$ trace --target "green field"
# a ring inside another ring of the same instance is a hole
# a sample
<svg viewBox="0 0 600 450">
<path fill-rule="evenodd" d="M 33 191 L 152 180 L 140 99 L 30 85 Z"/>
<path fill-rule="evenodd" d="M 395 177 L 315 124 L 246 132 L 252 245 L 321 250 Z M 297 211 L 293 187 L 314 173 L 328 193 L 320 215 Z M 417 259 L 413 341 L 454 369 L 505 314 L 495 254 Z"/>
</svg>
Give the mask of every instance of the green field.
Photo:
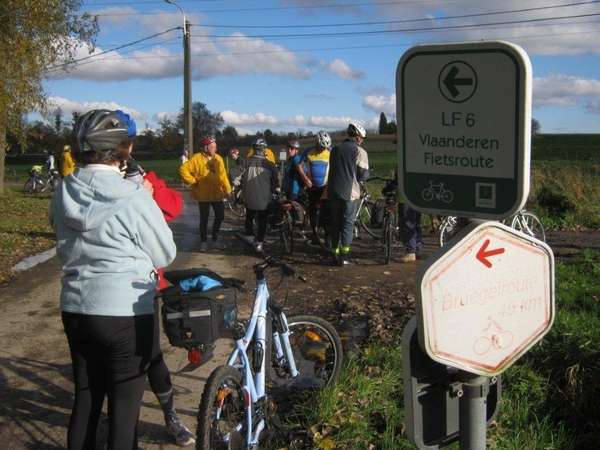
<svg viewBox="0 0 600 450">
<path fill-rule="evenodd" d="M 600 223 L 600 149 L 600 135 L 542 135 L 535 136 L 532 140 L 531 185 L 529 198 L 526 207 L 539 215 L 547 229 L 600 229 Z M 374 136 L 364 142 L 363 146 L 368 152 L 372 174 L 384 177 L 392 177 L 397 161 L 396 147 L 393 143 L 394 136 Z M 178 171 L 179 165 L 178 160 L 141 160 L 137 161 L 147 169 L 152 169 L 169 183 L 179 183 Z M 5 178 L 11 185 L 13 189 L 19 190 L 27 178 L 29 165 L 9 165 L 6 169 Z M 375 184 L 371 193 L 377 195 L 380 191 L 381 186 Z M 225 158 L 229 168 L 234 166 L 235 161 Z M 311 141 L 303 140 L 302 145 L 310 145 Z M 279 153 L 278 149 L 273 149 L 277 157 Z"/>
</svg>

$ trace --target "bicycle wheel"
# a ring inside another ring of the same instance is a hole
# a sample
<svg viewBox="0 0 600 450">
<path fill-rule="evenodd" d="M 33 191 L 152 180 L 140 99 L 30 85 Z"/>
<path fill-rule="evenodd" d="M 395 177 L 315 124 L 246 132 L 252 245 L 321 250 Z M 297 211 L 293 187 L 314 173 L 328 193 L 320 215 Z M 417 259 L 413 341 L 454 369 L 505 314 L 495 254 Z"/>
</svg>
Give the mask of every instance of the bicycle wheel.
<svg viewBox="0 0 600 450">
<path fill-rule="evenodd" d="M 204 450 L 221 450 L 234 449 L 238 450 L 247 449 L 246 436 L 247 425 L 246 412 L 246 396 L 243 387 L 242 373 L 233 367 L 225 365 L 215 369 L 210 376 L 205 385 L 200 404 L 197 419 L 197 449 Z"/>
<path fill-rule="evenodd" d="M 293 223 L 291 215 L 287 210 L 284 217 L 284 222 L 281 229 L 281 240 L 284 244 L 285 252 L 289 255 L 293 254 L 294 244 L 294 240 L 293 233 L 294 235 L 293 227 Z"/>
<path fill-rule="evenodd" d="M 36 192 L 37 183 L 32 179 L 31 178 L 24 183 L 23 193 L 26 194 L 32 194 Z"/>
<path fill-rule="evenodd" d="M 438 236 L 439 240 L 439 246 L 442 247 L 447 243 L 450 238 L 453 231 L 456 225 L 456 217 L 452 216 L 446 216 L 442 221 L 439 232 Z"/>
<path fill-rule="evenodd" d="M 546 235 L 545 230 L 539 218 L 535 213 L 528 211 L 520 211 L 513 219 L 511 226 L 514 229 L 529 236 L 533 237 L 541 241 L 546 242 Z"/>
<path fill-rule="evenodd" d="M 362 228 L 371 236 L 379 239 L 382 237 L 382 233 L 371 227 L 371 212 L 375 206 L 375 202 L 369 199 L 364 199 L 359 205 L 359 209 L 357 213 L 357 220 Z"/>
<path fill-rule="evenodd" d="M 240 188 L 234 187 L 229 198 L 227 199 L 227 203 L 229 208 L 236 216 L 241 217 L 245 217 L 246 211 L 244 199 L 244 192 Z"/>
<path fill-rule="evenodd" d="M 293 379 L 285 369 L 285 363 L 281 364 L 271 352 L 272 348 L 268 347 L 268 354 L 271 354 L 273 363 L 266 372 L 268 380 L 267 389 L 279 408 L 286 410 L 286 404 L 293 404 L 304 399 L 313 392 L 336 382 L 340 372 L 343 359 L 343 347 L 337 331 L 330 323 L 319 317 L 308 315 L 297 315 L 288 318 L 289 340 L 299 375 Z"/>
<path fill-rule="evenodd" d="M 314 225 L 313 233 L 316 238 L 318 245 L 327 252 L 332 252 L 331 243 L 331 211 L 329 205 L 326 203 L 321 203 L 317 205 L 317 210 L 315 218 L 315 227 Z"/>
<path fill-rule="evenodd" d="M 49 192 L 54 192 L 56 189 L 60 180 L 56 178 L 52 177 L 48 179 L 45 184 L 45 190 Z"/>
<path fill-rule="evenodd" d="M 395 225 L 393 217 L 393 212 L 388 212 L 384 218 L 383 227 L 383 245 L 385 265 L 389 264 L 391 257 L 391 252 L 392 244 L 394 239 Z"/>
</svg>

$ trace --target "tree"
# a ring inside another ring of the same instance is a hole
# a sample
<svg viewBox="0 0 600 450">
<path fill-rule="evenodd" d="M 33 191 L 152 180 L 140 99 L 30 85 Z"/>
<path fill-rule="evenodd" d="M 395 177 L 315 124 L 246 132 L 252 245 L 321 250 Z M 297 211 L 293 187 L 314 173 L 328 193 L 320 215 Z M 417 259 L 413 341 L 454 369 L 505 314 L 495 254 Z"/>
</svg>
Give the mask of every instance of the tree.
<svg viewBox="0 0 600 450">
<path fill-rule="evenodd" d="M 531 132 L 532 134 L 536 134 L 540 132 L 541 128 L 541 124 L 537 119 L 533 118 L 532 117 L 531 126 Z"/>
<path fill-rule="evenodd" d="M 4 192 L 5 159 L 7 147 L 7 132 L 17 137 L 21 143 L 25 143 L 25 131 L 21 126 L 22 117 L 33 111 L 46 112 L 47 94 L 42 85 L 43 79 L 47 78 L 50 70 L 69 71 L 76 65 L 75 56 L 78 46 L 87 45 L 88 49 L 93 50 L 98 29 L 97 17 L 87 13 L 79 14 L 83 0 L 1 0 L 0 5 L 0 92 L 0 194 Z"/>
<path fill-rule="evenodd" d="M 387 134 L 388 132 L 388 122 L 386 117 L 383 111 L 380 115 L 379 125 L 378 130 L 379 135 Z"/>
<path fill-rule="evenodd" d="M 199 148 L 200 142 L 203 137 L 209 135 L 216 135 L 223 126 L 224 120 L 220 113 L 211 113 L 207 108 L 205 104 L 201 102 L 193 102 L 192 107 L 192 118 L 194 142 L 194 149 Z M 184 129 L 184 112 L 182 107 L 176 121 L 177 127 L 182 130 Z"/>
</svg>

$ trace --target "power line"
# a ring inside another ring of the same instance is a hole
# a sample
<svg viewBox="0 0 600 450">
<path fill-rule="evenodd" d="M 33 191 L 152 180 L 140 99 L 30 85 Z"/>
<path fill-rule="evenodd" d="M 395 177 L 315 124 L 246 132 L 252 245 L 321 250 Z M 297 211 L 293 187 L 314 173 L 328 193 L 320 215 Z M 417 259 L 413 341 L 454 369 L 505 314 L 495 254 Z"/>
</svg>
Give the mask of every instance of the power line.
<svg viewBox="0 0 600 450">
<path fill-rule="evenodd" d="M 470 28 L 484 28 L 552 21 L 586 18 L 600 16 L 600 13 L 590 13 L 577 15 L 516 20 L 486 23 L 427 27 L 417 28 L 408 28 L 393 30 L 367 31 L 326 33 L 285 34 L 232 36 L 222 35 L 194 35 L 193 40 L 200 38 L 212 39 L 217 38 L 224 40 L 259 39 L 269 38 L 290 39 L 323 38 L 375 35 L 387 34 L 436 32 L 449 31 Z M 76 64 L 90 59 L 96 61 L 100 57 L 137 44 L 181 28 L 176 27 L 130 43 L 121 45 L 112 49 L 93 55 L 76 60 Z M 462 18 L 468 18 L 491 15 L 500 14 L 501 12 L 457 16 L 452 17 L 453 19 Z M 555 7 L 541 7 L 502 12 L 502 13 L 504 14 L 551 8 Z M 594 3 L 600 3 L 600 0 L 555 6 L 560 7 Z M 284 52 L 309 51 L 311 50 L 280 50 L 273 53 Z M 47 69 L 46 72 L 60 70 L 60 66 L 54 66 Z M 397 22 L 404 22 L 420 21 L 424 19 L 414 19 Z M 336 47 L 340 50 L 357 47 Z M 272 51 L 261 51 L 255 53 L 272 53 Z M 369 46 L 357 48 L 372 48 Z M 372 47 L 383 46 L 381 44 Z M 317 51 L 326 49 L 314 49 Z"/>
</svg>

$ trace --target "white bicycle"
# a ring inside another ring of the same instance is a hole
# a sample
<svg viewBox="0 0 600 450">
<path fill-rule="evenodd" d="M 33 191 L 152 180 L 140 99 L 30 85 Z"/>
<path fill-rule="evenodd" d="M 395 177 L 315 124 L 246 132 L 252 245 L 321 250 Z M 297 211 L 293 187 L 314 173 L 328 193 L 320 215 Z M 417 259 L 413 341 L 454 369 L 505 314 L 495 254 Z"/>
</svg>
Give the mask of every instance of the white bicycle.
<svg viewBox="0 0 600 450">
<path fill-rule="evenodd" d="M 343 358 L 343 348 L 338 334 L 330 323 L 319 317 L 308 315 L 285 316 L 281 305 L 269 294 L 265 277 L 274 274 L 280 274 L 282 282 L 284 277 L 293 277 L 305 281 L 293 268 L 261 251 L 264 261 L 253 266 L 256 279 L 256 292 L 252 314 L 246 327 L 239 323 L 231 330 L 236 345 L 226 364 L 215 369 L 206 382 L 199 407 L 197 433 L 197 449 L 252 449 L 257 447 L 263 433 L 268 431 L 283 432 L 283 427 L 275 405 L 280 401 L 291 402 L 337 381 Z M 235 236 L 250 248 L 254 249 L 252 242 L 237 232 Z"/>
<path fill-rule="evenodd" d="M 543 242 L 546 242 L 546 234 L 545 229 L 540 219 L 535 213 L 522 209 L 514 217 L 501 221 L 505 224 L 512 226 L 510 227 L 524 234 L 537 239 Z M 442 220 L 438 236 L 440 247 L 444 246 L 448 240 L 456 231 L 457 218 L 453 216 L 445 216 Z"/>
</svg>

